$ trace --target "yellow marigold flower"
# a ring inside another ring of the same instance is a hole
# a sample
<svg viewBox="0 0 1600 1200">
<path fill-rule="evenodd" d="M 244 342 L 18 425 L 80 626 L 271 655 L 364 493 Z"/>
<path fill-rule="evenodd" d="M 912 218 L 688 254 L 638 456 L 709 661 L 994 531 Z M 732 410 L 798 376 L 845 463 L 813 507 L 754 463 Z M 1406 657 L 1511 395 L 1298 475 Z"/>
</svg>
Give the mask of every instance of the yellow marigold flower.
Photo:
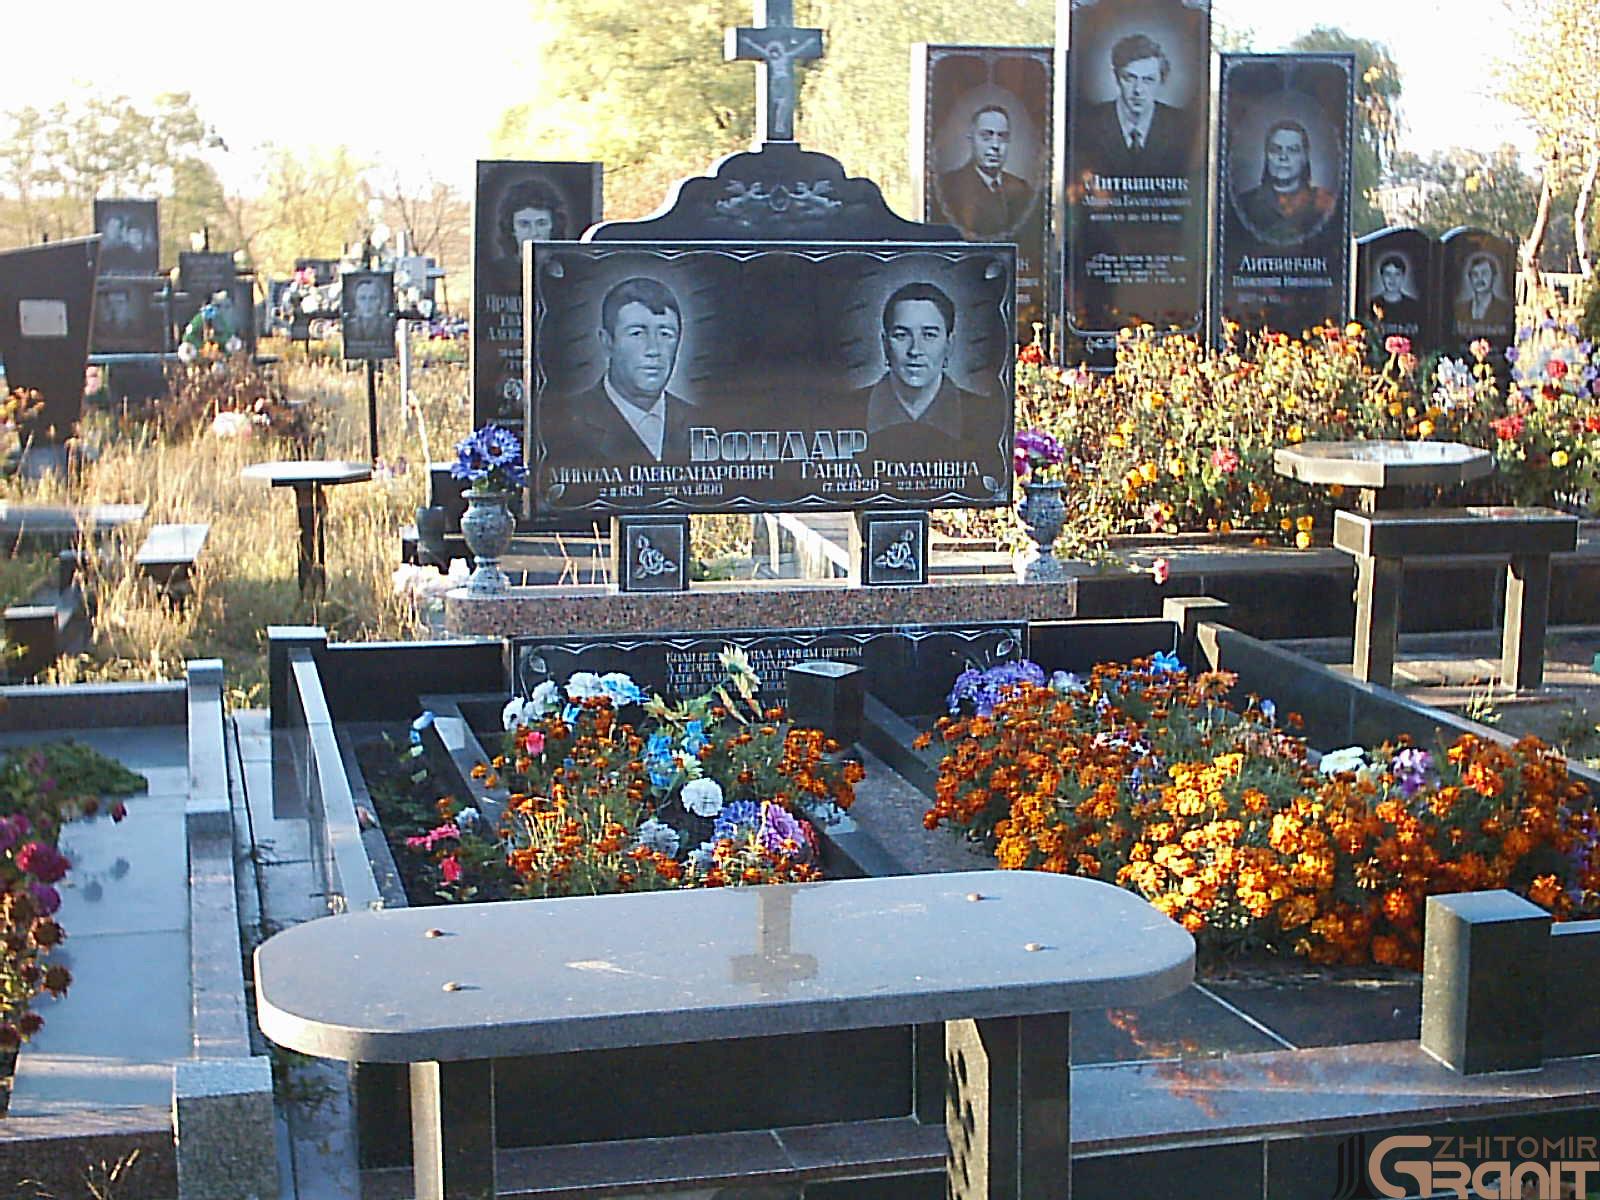
<svg viewBox="0 0 1600 1200">
<path fill-rule="evenodd" d="M 1329 486 L 1329 493 L 1331 498 L 1338 499 L 1344 495 L 1346 489 L 1344 485 L 1335 483 Z"/>
<path fill-rule="evenodd" d="M 1125 446 L 1125 441 L 1122 435 L 1116 433 L 1107 436 L 1107 445 L 1113 448 L 1121 448 Z"/>
<path fill-rule="evenodd" d="M 1364 328 L 1359 322 L 1351 321 L 1344 328 L 1345 336 L 1353 338 L 1361 336 L 1364 332 Z"/>
<path fill-rule="evenodd" d="M 1559 879 L 1554 874 L 1544 874 L 1535 878 L 1529 888 L 1529 899 L 1547 909 L 1554 908 L 1561 896 L 1562 891 Z"/>
<path fill-rule="evenodd" d="M 1294 521 L 1290 518 L 1286 517 L 1281 519 L 1279 523 L 1280 529 L 1284 532 L 1291 532 L 1294 527 Z"/>
<path fill-rule="evenodd" d="M 1287 440 L 1291 443 L 1298 443 L 1304 440 L 1304 431 L 1300 425 L 1297 423 L 1290 426 L 1285 434 Z"/>
<path fill-rule="evenodd" d="M 1433 421 L 1425 419 L 1418 423 L 1417 430 L 1419 437 L 1424 438 L 1428 438 L 1434 433 L 1435 429 Z"/>
<path fill-rule="evenodd" d="M 1387 410 L 1390 416 L 1398 417 L 1403 412 L 1403 405 L 1398 401 L 1393 401 L 1388 405 Z"/>
<path fill-rule="evenodd" d="M 1312 540 L 1311 536 L 1308 532 L 1301 531 L 1296 534 L 1295 541 L 1296 547 L 1301 550 L 1306 550 L 1311 546 Z"/>
<path fill-rule="evenodd" d="M 1568 464 L 1570 460 L 1568 453 L 1564 450 L 1556 450 L 1551 455 L 1551 464 L 1558 469 L 1565 468 Z"/>
<path fill-rule="evenodd" d="M 1173 478 L 1178 479 L 1183 478 L 1186 469 L 1183 460 L 1174 458 L 1168 464 L 1169 471 Z"/>
<path fill-rule="evenodd" d="M 1303 532 L 1309 532 L 1313 530 L 1315 525 L 1315 520 L 1312 515 L 1306 514 L 1297 518 L 1295 523 L 1297 528 Z"/>
<path fill-rule="evenodd" d="M 1147 460 L 1138 467 L 1138 472 L 1140 476 L 1145 483 L 1154 483 L 1158 478 L 1160 473 L 1157 464 L 1152 461 Z"/>
</svg>

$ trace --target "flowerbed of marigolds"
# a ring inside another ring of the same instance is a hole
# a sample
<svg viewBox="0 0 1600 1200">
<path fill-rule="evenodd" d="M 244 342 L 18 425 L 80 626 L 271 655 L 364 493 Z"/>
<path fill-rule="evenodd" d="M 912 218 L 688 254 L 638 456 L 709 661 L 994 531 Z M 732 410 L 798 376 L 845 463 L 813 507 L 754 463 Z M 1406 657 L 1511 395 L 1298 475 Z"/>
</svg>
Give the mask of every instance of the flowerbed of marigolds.
<svg viewBox="0 0 1600 1200">
<path fill-rule="evenodd" d="M 840 748 L 816 730 L 797 727 L 756 698 L 759 681 L 738 651 L 724 651 L 725 680 L 706 694 L 678 705 L 644 696 L 626 675 L 575 674 L 563 687 L 551 682 L 506 706 L 504 752 L 474 771 L 486 787 L 510 790 L 501 827 L 488 830 L 476 810 L 455 797 L 438 801 L 440 825 L 406 840 L 409 849 L 430 859 L 443 899 L 466 900 L 599 894 L 667 888 L 790 882 L 821 878 L 821 847 L 813 822 L 852 805 L 861 765 L 829 758 Z M 622 719 L 629 711 L 641 714 L 637 724 Z"/>
<path fill-rule="evenodd" d="M 1036 428 L 1055 436 L 1066 450 L 1068 521 L 1057 551 L 1081 558 L 1103 557 L 1113 535 L 1253 531 L 1264 541 L 1308 547 L 1331 526 L 1332 509 L 1347 503 L 1339 488 L 1310 488 L 1273 472 L 1273 450 L 1307 441 L 1374 439 L 1459 442 L 1492 450 L 1498 471 L 1452 498 L 1459 501 L 1562 505 L 1590 514 L 1600 502 L 1600 354 L 1575 326 L 1549 316 L 1519 331 L 1518 344 L 1508 349 L 1477 342 L 1465 358 L 1419 360 L 1403 337 L 1375 347 L 1361 325 L 1321 326 L 1296 339 L 1276 332 L 1241 338 L 1215 353 L 1189 337 L 1156 338 L 1148 328 L 1123 331 L 1115 371 L 1103 374 L 1051 365 L 1037 345 L 1023 346 L 1017 365 L 1017 429 Z M 949 532 L 1003 536 L 1027 544 L 1013 513 L 934 514 Z M 1508 388 L 1497 380 L 1493 362 L 1504 351 Z"/>
<path fill-rule="evenodd" d="M 1563 757 L 1529 737 L 1509 749 L 1465 734 L 1440 755 L 1406 744 L 1332 752 L 1313 770 L 1302 738 L 1279 726 L 1272 702 L 1253 698 L 1241 713 L 1223 701 L 1236 679 L 1220 671 L 1191 676 L 1169 661 L 1100 665 L 1083 681 L 1058 673 L 1049 684 L 1021 683 L 1009 688 L 991 714 L 944 718 L 920 743 L 943 746 L 935 801 L 924 820 L 930 830 L 946 824 L 987 840 L 1002 868 L 1047 870 L 1101 879 L 1136 891 L 1192 932 L 1204 954 L 1264 952 L 1300 955 L 1316 963 L 1420 965 L 1424 900 L 1430 894 L 1510 887 L 1564 920 L 1600 914 L 1600 832 L 1586 787 L 1568 777 Z"/>
</svg>

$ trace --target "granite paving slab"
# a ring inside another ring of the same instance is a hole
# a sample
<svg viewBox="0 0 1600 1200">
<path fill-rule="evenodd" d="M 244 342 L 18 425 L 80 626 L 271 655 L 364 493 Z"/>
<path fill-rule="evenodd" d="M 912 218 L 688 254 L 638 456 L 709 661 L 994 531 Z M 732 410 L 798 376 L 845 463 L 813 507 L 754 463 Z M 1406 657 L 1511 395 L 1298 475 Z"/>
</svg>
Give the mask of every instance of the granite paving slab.
<svg viewBox="0 0 1600 1200">
<path fill-rule="evenodd" d="M 172 1062 L 191 1053 L 189 962 L 189 942 L 187 928 L 157 932 L 69 936 L 51 959 L 68 967 L 75 978 L 66 997 L 38 1005 L 45 1024 L 18 1059 L 10 1110 L 16 1116 L 49 1115 L 74 1109 L 171 1104 Z"/>
<path fill-rule="evenodd" d="M 69 823 L 62 830 L 60 846 L 74 866 L 61 885 L 62 905 L 58 919 L 69 934 L 69 948 L 86 935 L 183 931 L 188 927 L 187 847 L 182 802 L 161 803 L 136 796 L 128 802 L 128 816 L 118 824 L 105 815 Z"/>
<path fill-rule="evenodd" d="M 1319 969 L 1296 959 L 1235 968 L 1228 976 L 1206 978 L 1204 987 L 1281 1036 L 1295 1047 L 1323 1047 L 1359 1043 L 1417 1039 L 1420 1033 L 1421 979 L 1419 973 L 1382 967 Z"/>
</svg>

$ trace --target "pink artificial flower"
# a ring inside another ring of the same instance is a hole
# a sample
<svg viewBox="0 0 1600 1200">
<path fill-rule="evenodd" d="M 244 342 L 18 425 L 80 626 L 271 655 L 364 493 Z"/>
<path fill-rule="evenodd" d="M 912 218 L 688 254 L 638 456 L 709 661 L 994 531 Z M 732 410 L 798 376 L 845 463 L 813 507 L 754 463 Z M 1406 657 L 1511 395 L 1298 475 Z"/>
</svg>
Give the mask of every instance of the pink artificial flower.
<svg viewBox="0 0 1600 1200">
<path fill-rule="evenodd" d="M 1470 342 L 1469 349 L 1476 359 L 1481 362 L 1487 359 L 1491 350 L 1491 346 L 1487 339 L 1480 338 Z"/>
<path fill-rule="evenodd" d="M 456 856 L 452 855 L 441 860 L 440 865 L 441 875 L 444 882 L 454 884 L 462 878 L 462 867 Z"/>
<path fill-rule="evenodd" d="M 1162 557 L 1155 559 L 1151 568 L 1152 580 L 1157 586 L 1164 585 L 1170 577 L 1170 564 L 1166 558 Z"/>
<path fill-rule="evenodd" d="M 1562 379 L 1567 373 L 1567 365 L 1563 359 L 1553 358 L 1546 365 L 1546 373 L 1551 379 L 1558 380 Z"/>
<path fill-rule="evenodd" d="M 1232 474 L 1240 466 L 1240 457 L 1234 450 L 1228 447 L 1216 447 L 1210 457 L 1210 462 L 1213 468 L 1224 475 Z"/>
<path fill-rule="evenodd" d="M 546 741 L 545 736 L 541 731 L 529 729 L 522 734 L 520 741 L 521 748 L 524 753 L 531 756 L 537 756 L 543 753 Z"/>
<path fill-rule="evenodd" d="M 1400 335 L 1390 335 L 1385 342 L 1385 351 L 1392 356 L 1402 356 L 1410 353 L 1412 346 L 1410 339 Z"/>
</svg>

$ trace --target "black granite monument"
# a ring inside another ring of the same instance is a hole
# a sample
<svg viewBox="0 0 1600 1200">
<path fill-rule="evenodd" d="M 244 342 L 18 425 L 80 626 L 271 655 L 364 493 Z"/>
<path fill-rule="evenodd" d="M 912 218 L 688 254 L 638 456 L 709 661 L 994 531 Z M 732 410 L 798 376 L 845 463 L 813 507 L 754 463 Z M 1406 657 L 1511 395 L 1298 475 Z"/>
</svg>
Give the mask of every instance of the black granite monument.
<svg viewBox="0 0 1600 1200">
<path fill-rule="evenodd" d="M 7 388 L 35 389 L 43 396 L 43 409 L 26 430 L 35 443 L 57 444 L 71 435 L 81 415 L 100 243 L 98 235 L 0 252 L 0 358 L 4 363 Z"/>
<path fill-rule="evenodd" d="M 597 242 L 531 246 L 529 388 L 535 396 L 535 507 L 542 512 L 628 513 L 1004 505 L 1010 498 L 1015 249 L 1007 244 L 622 245 Z"/>
<path fill-rule="evenodd" d="M 1068 85 L 1070 122 L 1064 192 L 1066 218 L 1065 313 L 1067 357 L 1104 367 L 1114 363 L 1116 332 L 1137 322 L 1198 336 L 1205 308 L 1210 30 L 1210 0 L 1073 0 L 1070 10 Z"/>
<path fill-rule="evenodd" d="M 153 200 L 129 199 L 96 199 L 93 204 L 94 230 L 102 237 L 100 270 L 103 275 L 148 275 L 158 272 L 160 259 L 158 202 Z"/>
<path fill-rule="evenodd" d="M 1438 343 L 1436 298 L 1435 243 L 1428 235 L 1414 228 L 1390 227 L 1356 239 L 1355 291 L 1354 318 L 1366 327 L 1375 358 L 1386 358 L 1385 343 L 1393 335 L 1409 340 L 1412 352 L 1424 358 Z"/>
<path fill-rule="evenodd" d="M 969 242 L 1014 241 L 1017 245 L 1017 338 L 1022 344 L 1033 340 L 1033 324 L 1045 321 L 1047 297 L 1046 254 L 1050 236 L 1053 129 L 1053 52 L 1050 48 L 917 45 L 913 47 L 911 124 L 911 153 L 922 169 L 912 176 L 924 220 L 954 225 Z"/>
<path fill-rule="evenodd" d="M 1458 227 L 1445 234 L 1439 244 L 1440 282 L 1439 291 L 1443 352 L 1472 361 L 1471 344 L 1481 339 L 1489 343 L 1491 356 L 1499 369 L 1503 369 L 1505 349 L 1515 342 L 1515 248 L 1510 241 L 1482 229 Z"/>
<path fill-rule="evenodd" d="M 1220 59 L 1217 195 L 1213 315 L 1214 335 L 1220 342 L 1230 322 L 1247 331 L 1274 330 L 1296 336 L 1325 320 L 1344 321 L 1349 300 L 1351 149 L 1355 72 L 1353 54 L 1223 54 Z"/>
<path fill-rule="evenodd" d="M 521 243 L 575 240 L 602 215 L 602 166 L 593 162 L 478 161 L 476 165 L 473 257 L 474 301 L 470 347 L 473 388 L 473 428 L 493 422 L 511 427 L 526 441 L 528 409 L 524 393 Z"/>
<path fill-rule="evenodd" d="M 372 362 L 396 358 L 395 334 L 396 320 L 392 272 L 357 270 L 344 272 L 341 283 L 340 318 L 344 359 Z"/>
<path fill-rule="evenodd" d="M 94 353 L 161 353 L 165 348 L 165 315 L 162 297 L 166 281 L 159 276 L 112 276 L 102 275 L 97 282 L 91 349 Z"/>
</svg>

